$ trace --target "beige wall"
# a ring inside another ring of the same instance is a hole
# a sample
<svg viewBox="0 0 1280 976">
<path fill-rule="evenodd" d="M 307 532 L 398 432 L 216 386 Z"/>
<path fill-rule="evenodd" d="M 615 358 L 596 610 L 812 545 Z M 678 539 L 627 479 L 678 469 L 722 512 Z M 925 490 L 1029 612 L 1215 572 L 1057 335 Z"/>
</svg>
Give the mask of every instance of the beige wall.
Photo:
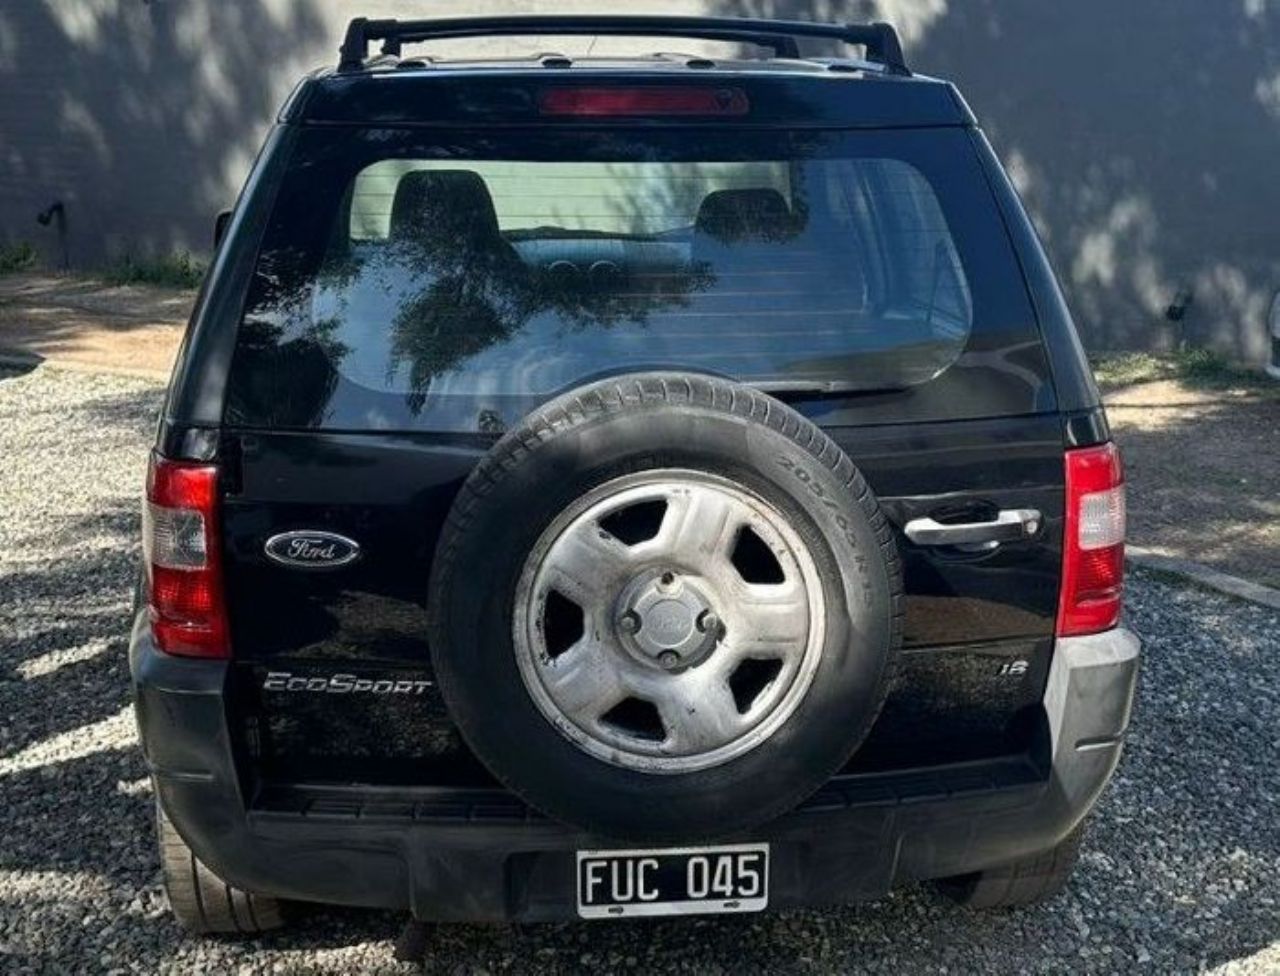
<svg viewBox="0 0 1280 976">
<path fill-rule="evenodd" d="M 405 0 L 0 0 L 0 243 L 31 241 L 55 261 L 62 259 L 56 230 L 37 226 L 34 215 L 56 199 L 65 203 L 70 263 L 89 267 L 115 256 L 208 248 L 212 214 L 229 204 L 276 109 L 302 70 L 332 61 L 350 14 L 400 17 L 510 11 L 709 12 L 834 20 L 890 19 L 900 27 L 911 65 L 958 81 L 1018 183 L 1055 259 L 1088 343 L 1096 348 L 1165 347 L 1183 337 L 1256 362 L 1265 358 L 1265 311 L 1280 281 L 1280 4 L 1274 0 L 853 0 L 652 0 L 614 7 L 571 0 L 471 0 L 467 4 Z M 635 40 L 530 39 L 452 44 L 472 50 L 631 50 L 656 46 Z M 1190 289 L 1194 301 L 1181 327 L 1165 319 L 1164 310 L 1180 289 Z M 681 41 L 682 50 L 715 50 Z"/>
</svg>

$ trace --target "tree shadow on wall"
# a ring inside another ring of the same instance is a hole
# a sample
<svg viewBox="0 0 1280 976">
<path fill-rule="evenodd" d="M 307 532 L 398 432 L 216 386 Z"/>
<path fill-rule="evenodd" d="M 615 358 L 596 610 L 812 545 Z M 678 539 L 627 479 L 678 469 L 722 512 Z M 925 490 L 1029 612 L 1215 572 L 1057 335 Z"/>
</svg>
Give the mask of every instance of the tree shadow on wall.
<svg viewBox="0 0 1280 976">
<path fill-rule="evenodd" d="M 5 134 L 0 183 L 17 189 L 0 210 L 0 239 L 37 241 L 52 261 L 62 260 L 55 230 L 36 227 L 35 212 L 19 212 L 20 206 L 40 207 L 53 200 L 64 201 L 72 266 L 101 263 L 112 251 L 162 255 L 181 250 L 209 250 L 214 215 L 234 202 L 234 193 L 279 106 L 280 92 L 310 66 L 309 56 L 329 33 L 316 4 L 239 0 L 233 3 L 124 0 L 103 4 L 69 4 L 46 0 L 25 0 L 0 6 L 0 125 Z"/>
</svg>

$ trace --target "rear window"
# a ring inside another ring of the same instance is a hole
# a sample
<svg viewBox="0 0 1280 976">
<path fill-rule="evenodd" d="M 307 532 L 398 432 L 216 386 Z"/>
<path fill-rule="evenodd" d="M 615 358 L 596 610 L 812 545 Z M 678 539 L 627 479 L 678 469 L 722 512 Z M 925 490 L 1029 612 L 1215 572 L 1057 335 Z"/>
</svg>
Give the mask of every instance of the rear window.
<svg viewBox="0 0 1280 976">
<path fill-rule="evenodd" d="M 770 389 L 831 393 L 905 389 L 934 380 L 961 356 L 982 322 L 998 323 L 1012 315 L 1007 285 L 1018 280 L 1001 226 L 963 131 L 688 135 L 619 131 L 526 137 L 459 134 L 443 146 L 409 130 L 304 130 L 261 249 L 233 364 L 227 419 L 246 426 L 499 431 L 546 398 L 593 378 L 640 369 L 685 369 L 727 376 Z"/>
</svg>

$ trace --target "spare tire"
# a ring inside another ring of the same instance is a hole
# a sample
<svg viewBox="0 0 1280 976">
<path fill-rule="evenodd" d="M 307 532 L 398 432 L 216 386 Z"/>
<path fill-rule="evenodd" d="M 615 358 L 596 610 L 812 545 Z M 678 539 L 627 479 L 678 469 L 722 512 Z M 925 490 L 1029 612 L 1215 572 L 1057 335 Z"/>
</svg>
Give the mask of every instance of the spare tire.
<svg viewBox="0 0 1280 976">
<path fill-rule="evenodd" d="M 472 750 L 501 782 L 548 815 L 606 837 L 651 841 L 706 839 L 742 831 L 791 809 L 842 767 L 865 737 L 882 706 L 901 639 L 901 569 L 892 534 L 865 480 L 848 457 L 813 424 L 779 401 L 743 385 L 699 375 L 649 372 L 595 383 L 558 397 L 505 435 L 469 476 L 452 506 L 434 561 L 429 598 L 433 664 L 449 711 Z"/>
</svg>

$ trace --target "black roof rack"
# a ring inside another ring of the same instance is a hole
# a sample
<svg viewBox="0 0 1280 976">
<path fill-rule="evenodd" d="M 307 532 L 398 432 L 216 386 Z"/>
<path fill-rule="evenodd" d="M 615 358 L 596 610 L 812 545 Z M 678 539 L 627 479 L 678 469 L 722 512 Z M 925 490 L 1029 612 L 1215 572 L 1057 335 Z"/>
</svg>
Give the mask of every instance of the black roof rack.
<svg viewBox="0 0 1280 976">
<path fill-rule="evenodd" d="M 383 40 L 383 54 L 399 55 L 403 44 L 446 38 L 546 34 L 571 35 L 668 36 L 748 43 L 770 48 L 779 58 L 800 58 L 797 37 L 827 38 L 865 47 L 867 60 L 881 64 L 891 73 L 909 75 L 897 33 L 891 25 L 884 23 L 839 25 L 799 21 L 714 17 L 686 17 L 639 15 L 522 15 L 397 21 L 393 19 L 354 18 L 350 23 L 340 51 L 339 71 L 359 70 L 364 65 L 370 41 Z"/>
</svg>

